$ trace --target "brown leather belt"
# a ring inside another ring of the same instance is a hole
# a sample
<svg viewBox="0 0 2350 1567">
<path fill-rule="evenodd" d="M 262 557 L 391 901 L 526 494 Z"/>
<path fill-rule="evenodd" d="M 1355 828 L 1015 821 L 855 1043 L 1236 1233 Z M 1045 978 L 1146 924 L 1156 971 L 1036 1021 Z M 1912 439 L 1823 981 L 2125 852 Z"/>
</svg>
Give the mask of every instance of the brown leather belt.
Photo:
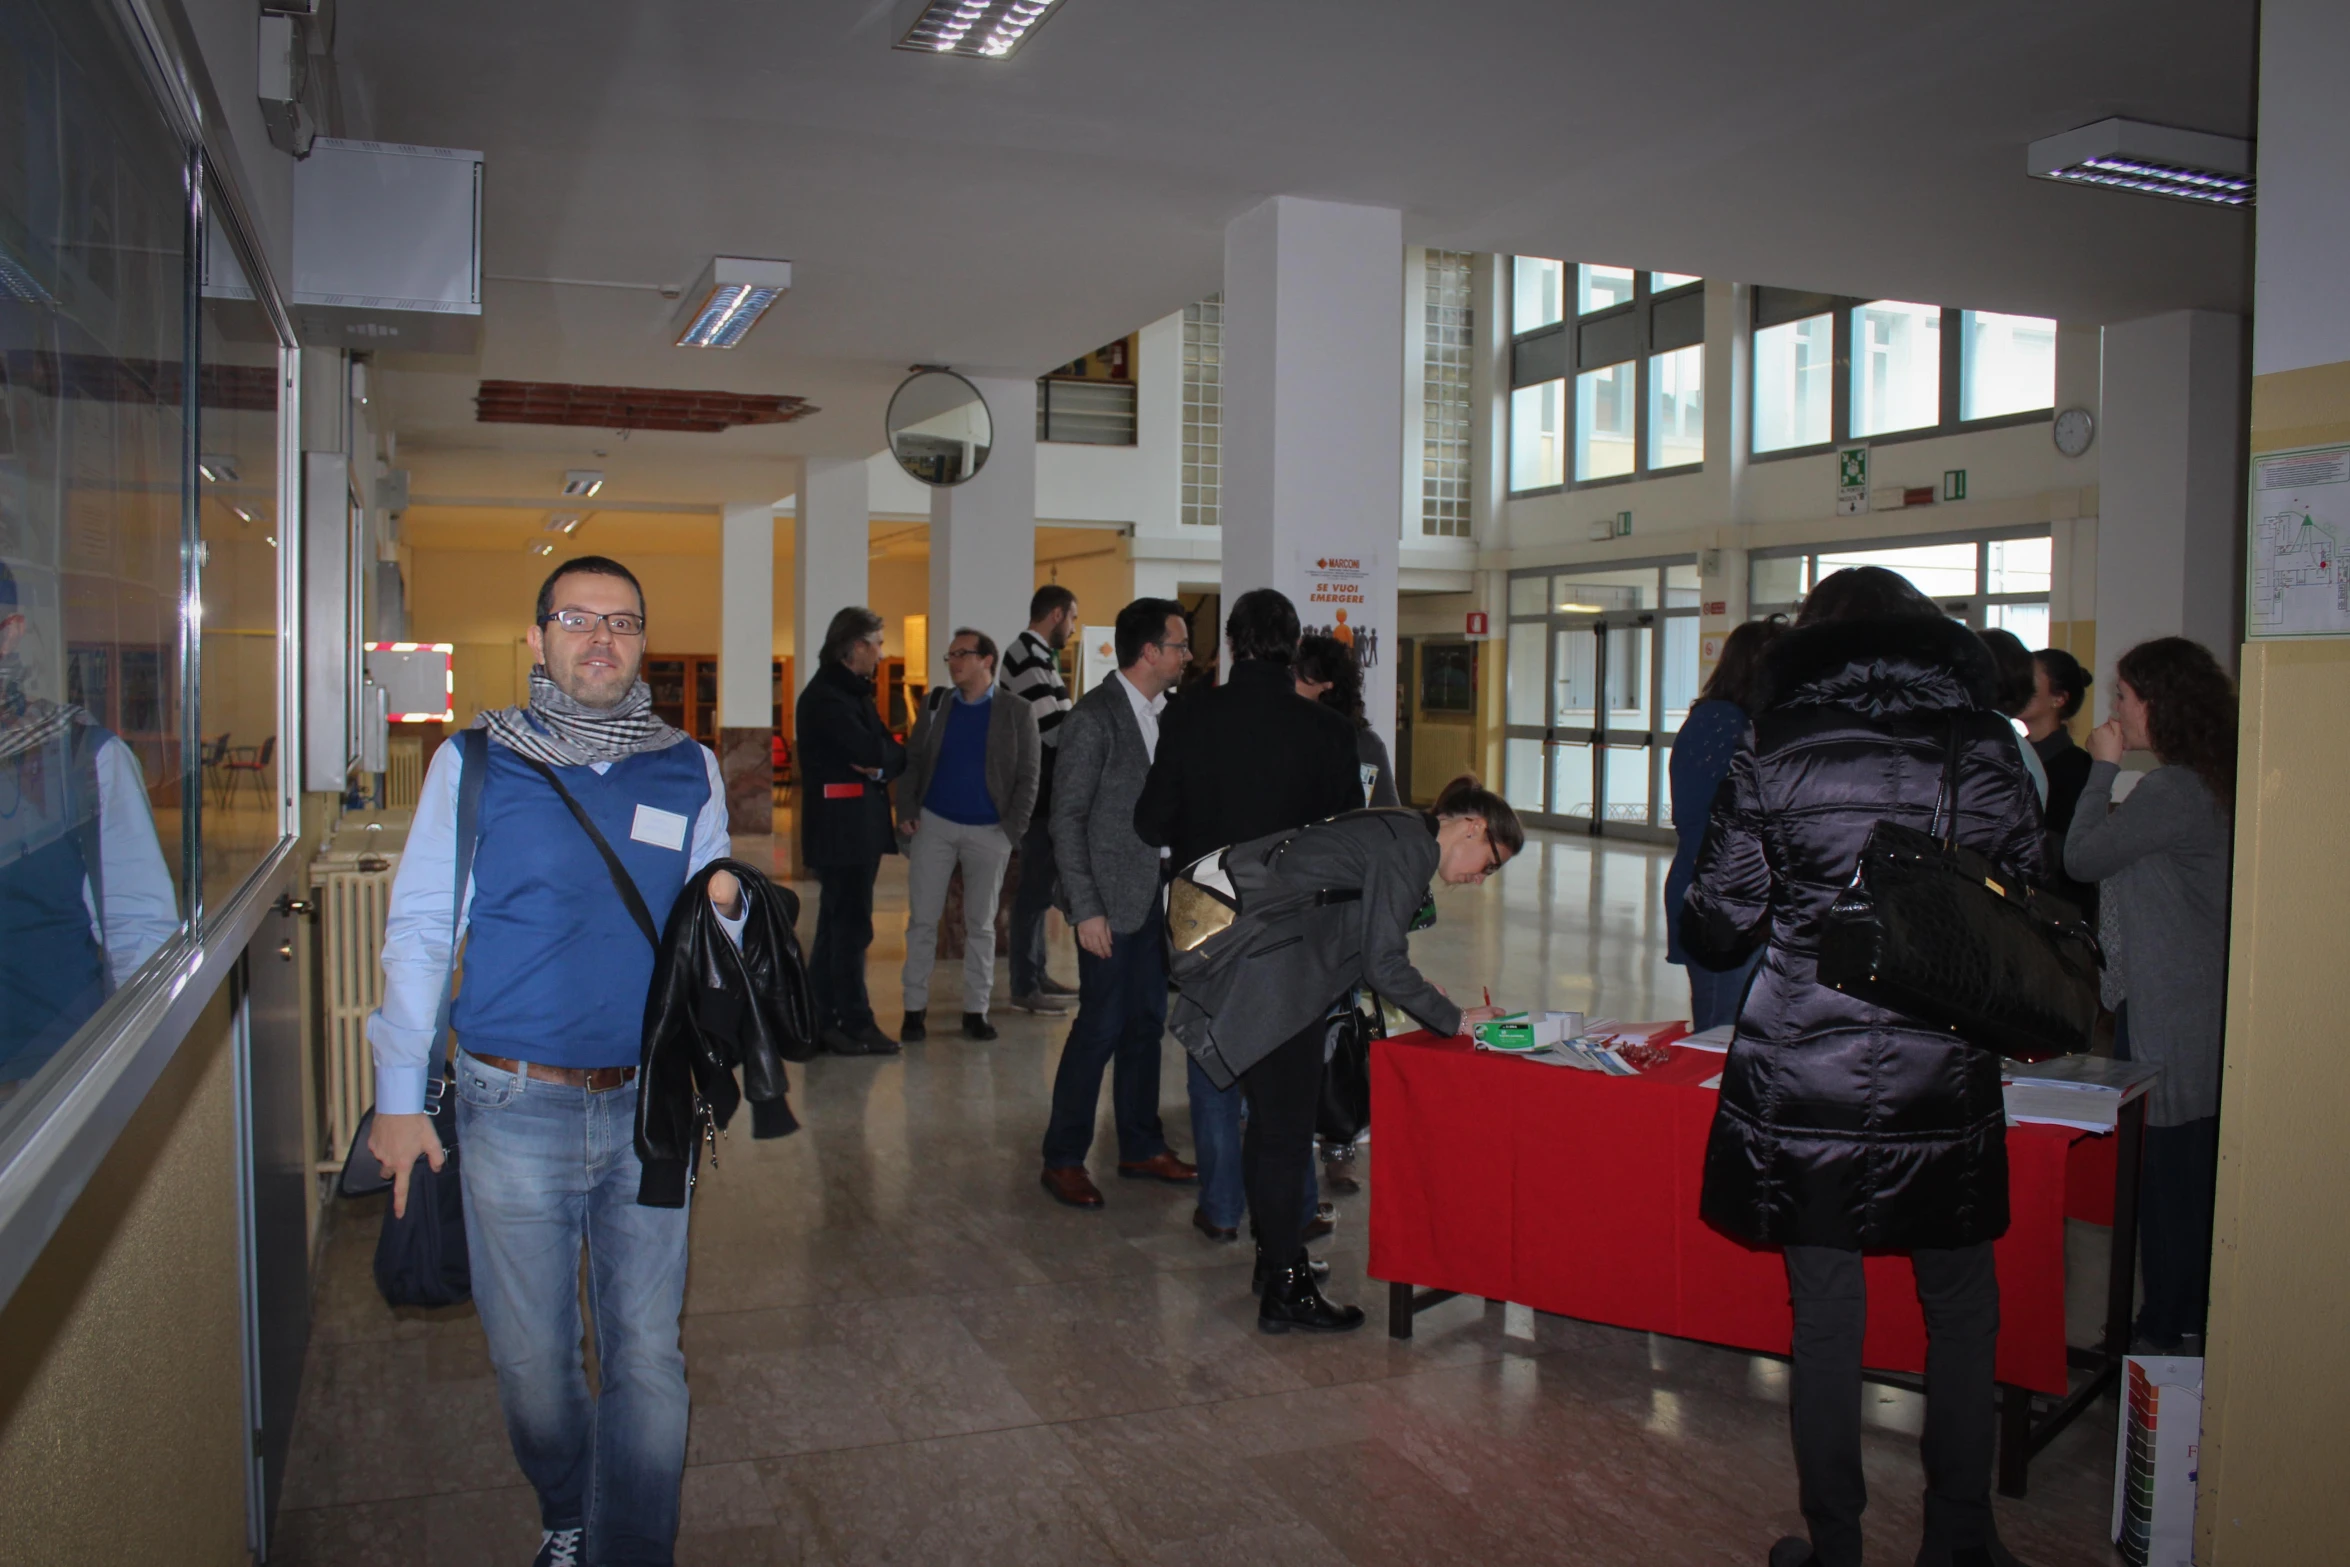
<svg viewBox="0 0 2350 1567">
<path fill-rule="evenodd" d="M 522 1061 L 476 1052 L 467 1052 L 476 1060 L 490 1067 L 547 1082 L 599 1092 L 612 1090 L 633 1081 L 637 1074 L 637 1067 L 568 1068 L 534 1061 Z"/>
</svg>

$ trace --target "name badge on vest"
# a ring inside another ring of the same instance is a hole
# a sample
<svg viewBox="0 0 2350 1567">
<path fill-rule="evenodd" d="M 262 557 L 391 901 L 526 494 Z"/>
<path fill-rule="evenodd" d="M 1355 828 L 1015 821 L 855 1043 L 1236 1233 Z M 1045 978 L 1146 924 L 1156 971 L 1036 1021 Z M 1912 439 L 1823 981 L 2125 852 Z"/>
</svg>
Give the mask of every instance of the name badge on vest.
<svg viewBox="0 0 2350 1567">
<path fill-rule="evenodd" d="M 630 835 L 632 840 L 671 850 L 683 849 L 688 825 L 686 816 L 639 803 L 636 808 Z"/>
<path fill-rule="evenodd" d="M 824 799 L 849 799 L 860 798 L 864 792 L 864 784 L 853 783 L 830 783 L 823 785 L 822 793 Z"/>
</svg>

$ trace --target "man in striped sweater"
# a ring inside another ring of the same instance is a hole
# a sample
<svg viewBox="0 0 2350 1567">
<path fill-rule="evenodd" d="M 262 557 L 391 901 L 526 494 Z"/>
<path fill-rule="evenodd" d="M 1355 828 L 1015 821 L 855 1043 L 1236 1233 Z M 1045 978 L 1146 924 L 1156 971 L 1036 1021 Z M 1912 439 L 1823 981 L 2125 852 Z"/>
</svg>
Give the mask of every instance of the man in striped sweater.
<svg viewBox="0 0 2350 1567">
<path fill-rule="evenodd" d="M 1072 704 L 1058 665 L 1058 653 L 1078 627 L 1078 601 L 1071 590 L 1056 583 L 1037 588 L 1031 602 L 1029 627 L 1006 647 L 1000 683 L 1007 692 L 1030 703 L 1042 744 L 1042 768 L 1035 812 L 1019 845 L 1019 874 L 1010 929 L 1011 1003 L 1016 1009 L 1046 1015 L 1062 1015 L 1076 990 L 1051 978 L 1046 969 L 1045 917 L 1052 904 L 1056 870 L 1050 828 L 1053 779 L 1061 726 Z"/>
</svg>

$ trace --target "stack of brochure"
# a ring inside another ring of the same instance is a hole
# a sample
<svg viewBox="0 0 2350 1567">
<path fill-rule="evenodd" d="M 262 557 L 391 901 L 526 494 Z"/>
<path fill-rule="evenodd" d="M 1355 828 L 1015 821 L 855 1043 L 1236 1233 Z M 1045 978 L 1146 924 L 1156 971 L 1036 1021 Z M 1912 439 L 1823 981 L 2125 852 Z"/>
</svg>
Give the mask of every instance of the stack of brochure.
<svg viewBox="0 0 2350 1567">
<path fill-rule="evenodd" d="M 1684 1047 L 1712 1052 L 1718 1054 L 1726 1054 L 1730 1047 L 1735 1031 L 1735 1024 L 1724 1024 L 1675 1039 L 1673 1043 Z"/>
<path fill-rule="evenodd" d="M 2056 1125 L 2097 1133 L 2113 1131 L 2124 1104 L 2147 1091 L 2160 1066 L 2075 1054 L 2035 1064 L 2003 1062 L 2003 1091 L 2008 1124 L 2028 1123 Z"/>
<path fill-rule="evenodd" d="M 1621 1023 L 1608 1018 L 1585 1024 L 1579 1013 L 1509 1014 L 1478 1026 L 1474 1036 L 1477 1048 L 1510 1053 L 1526 1060 L 1615 1076 L 1637 1076 L 1642 1069 L 1623 1053 L 1627 1047 L 1637 1051 L 1676 1041 L 1685 1023 Z"/>
</svg>

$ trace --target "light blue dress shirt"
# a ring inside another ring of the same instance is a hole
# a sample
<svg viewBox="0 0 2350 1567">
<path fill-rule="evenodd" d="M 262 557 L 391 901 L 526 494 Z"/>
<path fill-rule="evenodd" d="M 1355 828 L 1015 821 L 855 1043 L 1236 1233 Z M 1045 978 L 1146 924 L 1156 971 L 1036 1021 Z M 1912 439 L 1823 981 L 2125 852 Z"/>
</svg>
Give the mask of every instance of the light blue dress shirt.
<svg viewBox="0 0 2350 1567">
<path fill-rule="evenodd" d="M 450 909 L 456 853 L 456 820 L 462 763 L 460 746 L 445 743 L 434 754 L 394 880 L 383 955 L 384 1001 L 366 1024 L 376 1072 L 376 1108 L 381 1115 L 423 1112 L 433 1036 L 454 948 L 462 938 L 474 891 L 470 875 L 461 908 Z M 688 880 L 705 866 L 732 853 L 723 780 L 714 754 L 701 746 L 711 791 L 695 822 L 688 852 Z M 721 919 L 738 943 L 745 919 Z M 612 764 L 589 764 L 600 775 Z M 589 896 L 607 890 L 599 879 Z"/>
</svg>

